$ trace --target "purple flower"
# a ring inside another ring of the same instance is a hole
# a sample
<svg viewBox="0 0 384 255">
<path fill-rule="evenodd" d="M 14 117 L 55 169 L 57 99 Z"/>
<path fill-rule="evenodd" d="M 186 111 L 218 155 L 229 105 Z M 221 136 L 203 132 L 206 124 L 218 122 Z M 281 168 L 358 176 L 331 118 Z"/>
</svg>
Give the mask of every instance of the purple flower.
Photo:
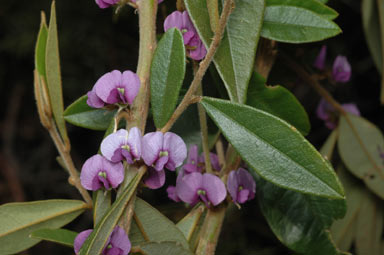
<svg viewBox="0 0 384 255">
<path fill-rule="evenodd" d="M 234 202 L 234 203 L 238 203 L 240 204 L 244 203 L 249 200 L 253 199 L 255 196 L 256 188 L 256 184 L 253 178 L 249 172 L 242 168 L 240 168 L 236 171 L 231 171 L 228 177 L 227 186 L 229 192 Z"/>
<path fill-rule="evenodd" d="M 146 165 L 153 167 L 158 171 L 163 170 L 164 166 L 168 169 L 173 171 L 182 164 L 185 159 L 187 155 L 187 151 L 186 146 L 183 140 L 177 135 L 171 132 L 167 132 L 164 134 L 158 131 L 156 132 L 147 133 L 142 140 L 142 157 Z"/>
<path fill-rule="evenodd" d="M 198 154 L 198 146 L 194 144 L 190 146 L 188 154 L 187 163 L 183 165 L 183 169 L 185 170 L 186 174 L 194 172 L 202 172 L 203 168 L 205 165 L 205 158 L 203 152 L 199 157 Z M 210 153 L 210 159 L 213 170 L 220 171 L 220 167 L 219 160 L 217 155 L 213 153 Z"/>
<path fill-rule="evenodd" d="M 140 129 L 136 127 L 132 127 L 129 132 L 125 129 L 121 129 L 116 132 L 109 135 L 102 141 L 101 146 L 101 151 L 104 157 L 113 162 L 119 162 L 126 158 L 127 164 L 133 164 L 135 160 L 139 160 L 141 156 L 141 141 L 142 137 Z"/>
<path fill-rule="evenodd" d="M 218 156 L 214 153 L 210 152 L 210 160 L 212 168 L 217 171 L 220 171 L 221 169 L 219 162 L 219 160 Z M 204 166 L 205 162 L 205 158 L 203 152 L 199 157 L 199 163 L 203 164 Z"/>
<path fill-rule="evenodd" d="M 115 163 L 111 162 L 104 157 L 98 154 L 96 154 L 87 160 L 84 164 L 82 168 L 80 178 L 82 186 L 86 189 L 95 191 L 103 187 L 106 189 L 115 188 L 124 180 L 124 167 L 121 162 Z"/>
<path fill-rule="evenodd" d="M 97 81 L 92 90 L 87 93 L 88 98 L 87 103 L 90 106 L 94 108 L 101 108 L 105 106 L 105 104 L 132 104 L 139 91 L 140 87 L 140 80 L 138 76 L 134 73 L 130 71 L 125 71 L 122 73 L 117 70 L 113 71 L 105 74 Z"/>
<path fill-rule="evenodd" d="M 195 60 L 200 60 L 204 58 L 207 52 L 205 47 L 200 38 L 189 16 L 187 11 L 182 12 L 176 11 L 168 16 L 165 20 L 164 25 L 164 30 L 166 31 L 171 28 L 176 27 L 181 31 L 183 35 L 184 43 L 186 46 L 189 57 Z"/>
<path fill-rule="evenodd" d="M 333 69 L 332 71 L 333 79 L 337 82 L 345 83 L 349 81 L 351 76 L 351 67 L 346 57 L 344 56 L 338 55 L 340 56 L 337 56 L 333 64 Z"/>
<path fill-rule="evenodd" d="M 119 2 L 121 0 L 96 0 L 96 3 L 99 7 L 105 9 L 103 8 L 107 8 Z"/>
<path fill-rule="evenodd" d="M 180 198 L 177 195 L 176 190 L 176 186 L 170 186 L 172 185 L 168 186 L 167 191 L 166 189 L 169 198 L 174 201 L 177 202 L 181 202 Z"/>
<path fill-rule="evenodd" d="M 151 167 L 149 167 L 147 172 L 147 176 L 145 177 L 143 181 L 146 186 L 151 189 L 156 189 L 160 188 L 164 185 L 165 181 L 165 171 L 163 170 L 158 171 L 155 169 Z"/>
<path fill-rule="evenodd" d="M 128 255 L 130 251 L 131 247 L 131 244 L 129 239 L 123 228 L 116 226 L 111 234 L 108 242 L 103 250 L 102 254 L 105 255 Z M 83 231 L 77 235 L 74 241 L 74 246 L 75 254 L 78 255 L 82 246 L 90 234 L 92 233 L 93 229 Z"/>
<path fill-rule="evenodd" d="M 327 101 L 322 98 L 318 106 L 316 111 L 318 118 L 319 118 L 325 121 L 325 123 L 326 127 L 330 129 L 334 129 L 337 125 L 338 114 L 337 113 L 333 106 L 328 103 Z M 360 112 L 356 105 L 357 104 L 351 103 L 347 104 L 342 104 L 343 109 L 348 112 L 355 115 L 360 116 Z"/>
<path fill-rule="evenodd" d="M 211 204 L 215 206 L 222 202 L 226 196 L 226 189 L 224 184 L 219 177 L 212 174 L 207 173 L 203 174 L 196 172 L 186 175 L 177 183 L 176 188 L 176 193 L 179 198 L 183 201 L 190 204 L 194 204 L 201 200 L 209 207 Z"/>
<path fill-rule="evenodd" d="M 318 69 L 320 70 L 324 70 L 325 66 L 326 54 L 327 50 L 327 46 L 325 45 L 323 45 L 313 65 Z"/>
</svg>

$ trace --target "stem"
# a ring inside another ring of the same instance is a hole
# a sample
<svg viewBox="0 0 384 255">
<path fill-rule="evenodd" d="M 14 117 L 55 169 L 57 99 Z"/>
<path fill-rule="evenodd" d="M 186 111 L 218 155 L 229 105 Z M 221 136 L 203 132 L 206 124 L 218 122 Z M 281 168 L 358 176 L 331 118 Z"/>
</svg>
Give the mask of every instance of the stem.
<svg viewBox="0 0 384 255">
<path fill-rule="evenodd" d="M 382 56 L 381 56 L 384 61 L 384 33 L 383 29 L 384 23 L 384 4 L 382 0 L 377 0 L 377 4 L 379 16 L 379 18 L 381 26 L 382 29 L 380 30 L 381 38 L 381 45 L 382 51 L 381 49 Z M 382 64 L 382 70 L 381 89 L 381 93 L 380 98 L 381 104 L 384 104 L 384 64 Z M 383 60 L 382 62 L 384 62 Z"/>
<path fill-rule="evenodd" d="M 270 71 L 271 70 L 276 58 L 277 52 L 277 45 L 276 41 L 270 40 L 264 38 L 260 38 L 259 46 L 256 55 L 255 66 L 255 70 L 266 79 L 268 78 Z"/>
<path fill-rule="evenodd" d="M 218 4 L 218 0 L 207 0 L 207 5 L 210 21 L 210 25 L 213 32 L 216 32 L 219 22 L 219 15 Z"/>
<path fill-rule="evenodd" d="M 214 36 L 213 40 L 203 61 L 200 63 L 199 68 L 188 90 L 180 104 L 178 106 L 173 114 L 167 123 L 161 130 L 163 132 L 167 132 L 184 111 L 191 103 L 191 100 L 196 92 L 198 87 L 201 83 L 203 77 L 208 68 L 219 45 L 221 41 L 229 16 L 232 11 L 233 5 L 233 0 L 226 0 L 224 6 L 223 11 L 221 15 L 218 28 Z"/>
</svg>

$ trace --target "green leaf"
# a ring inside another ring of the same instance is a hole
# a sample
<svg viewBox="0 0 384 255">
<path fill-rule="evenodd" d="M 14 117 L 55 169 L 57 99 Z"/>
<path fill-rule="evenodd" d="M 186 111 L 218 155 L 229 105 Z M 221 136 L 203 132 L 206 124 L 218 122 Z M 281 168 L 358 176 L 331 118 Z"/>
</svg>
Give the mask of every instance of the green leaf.
<svg viewBox="0 0 384 255">
<path fill-rule="evenodd" d="M 151 255 L 191 255 L 195 254 L 186 249 L 177 243 L 173 242 L 169 242 L 167 241 L 165 242 L 150 242 L 140 245 L 140 249 L 145 253 L 142 254 Z"/>
<path fill-rule="evenodd" d="M 332 198 L 343 198 L 344 194 L 343 189 L 336 176 L 332 168 L 308 141 L 292 126 L 280 119 L 263 111 L 246 106 L 227 101 L 204 97 L 201 103 L 204 107 L 209 115 L 215 122 L 229 142 L 230 142 L 240 155 L 257 174 L 269 181 L 279 186 L 305 193 Z"/>
<path fill-rule="evenodd" d="M 64 113 L 64 119 L 71 124 L 85 128 L 96 130 L 107 130 L 116 113 L 116 110 L 109 111 L 105 109 L 98 109 L 90 107 L 87 103 L 88 98 L 86 94 L 78 99 L 69 106 L 66 109 Z"/>
<path fill-rule="evenodd" d="M 317 0 L 304 0 L 306 1 L 298 0 L 266 0 L 266 5 L 269 6 L 277 5 L 284 6 L 291 6 L 303 8 L 307 10 L 311 11 L 327 19 L 333 20 L 334 19 L 338 16 L 337 12 L 331 8 L 323 4 Z"/>
<path fill-rule="evenodd" d="M 200 205 L 187 214 L 184 218 L 179 221 L 176 225 L 184 235 L 187 240 L 190 241 L 193 235 L 201 220 L 202 216 L 204 213 L 206 207 L 202 205 Z"/>
<path fill-rule="evenodd" d="M 320 41 L 334 36 L 341 33 L 341 29 L 333 22 L 311 11 L 301 8 L 292 6 L 280 5 L 275 5 L 271 6 L 267 6 L 265 10 L 264 22 L 262 27 L 261 36 L 267 39 L 290 43 L 300 43 Z"/>
<path fill-rule="evenodd" d="M 100 189 L 100 190 L 93 192 L 94 197 L 93 202 L 93 218 L 94 226 L 98 225 L 97 224 L 102 218 L 111 206 L 111 192 Z"/>
<path fill-rule="evenodd" d="M 156 127 L 159 128 L 163 127 L 167 122 L 171 116 L 176 106 L 180 90 L 184 79 L 186 66 L 185 50 L 182 33 L 178 29 L 172 28 L 165 33 L 159 43 L 155 51 L 151 67 L 150 83 L 151 85 L 151 100 L 153 116 Z"/>
<path fill-rule="evenodd" d="M 70 222 L 83 212 L 88 207 L 84 202 L 75 200 L 46 200 L 44 201 L 40 201 L 17 203 L 10 203 L 0 206 L 0 254 L 16 254 L 34 245 L 40 241 L 29 238 L 30 234 L 36 230 L 43 228 L 59 228 Z"/>
<path fill-rule="evenodd" d="M 342 254 L 333 244 L 329 230 L 330 226 L 335 219 L 340 219 L 345 215 L 346 207 L 344 200 L 334 200 L 302 194 L 297 192 L 280 188 L 259 178 L 257 181 L 257 191 L 261 209 L 263 214 L 272 230 L 279 240 L 289 248 L 300 254 L 323 255 L 331 255 Z"/>
<path fill-rule="evenodd" d="M 382 73 L 383 66 L 382 51 L 382 47 L 380 35 L 381 33 L 379 13 L 378 11 L 379 9 L 377 5 L 377 0 L 362 0 L 362 14 L 363 26 L 366 40 L 372 57 L 377 68 L 380 73 Z"/>
<path fill-rule="evenodd" d="M 322 3 L 325 4 L 329 1 L 327 0 L 317 0 L 317 1 Z"/>
<path fill-rule="evenodd" d="M 332 157 L 338 136 L 338 129 L 335 129 L 329 136 L 324 144 L 320 150 L 321 155 L 327 159 L 331 161 Z"/>
<path fill-rule="evenodd" d="M 233 101 L 244 103 L 246 99 L 248 83 L 251 76 L 263 18 L 265 4 L 264 0 L 235 0 L 235 8 L 231 14 L 228 21 L 226 32 L 214 57 L 214 62 L 219 73 L 224 82 L 230 98 Z M 208 49 L 214 35 L 211 30 L 208 11 L 205 0 L 184 0 L 189 14 L 202 40 Z"/>
<path fill-rule="evenodd" d="M 338 141 L 338 148 L 340 156 L 347 167 L 355 176 L 363 180 L 369 189 L 383 199 L 384 197 L 384 167 L 383 160 L 380 156 L 380 152 L 384 150 L 384 137 L 378 128 L 363 118 L 349 114 L 345 117 L 341 115 L 339 127 L 340 133 Z"/>
<path fill-rule="evenodd" d="M 247 104 L 255 108 L 262 110 L 278 117 L 286 121 L 298 129 L 303 135 L 307 135 L 310 130 L 310 124 L 308 116 L 304 108 L 292 93 L 284 87 L 278 85 L 276 86 L 265 86 L 265 79 L 257 73 L 253 73 L 248 90 Z"/>
<path fill-rule="evenodd" d="M 30 237 L 33 238 L 43 240 L 60 244 L 65 246 L 72 247 L 73 247 L 74 243 L 74 241 L 78 233 L 76 232 L 65 229 L 40 229 L 31 233 Z"/>
<path fill-rule="evenodd" d="M 46 76 L 45 59 L 46 46 L 48 33 L 48 29 L 47 27 L 45 14 L 43 11 L 41 14 L 41 20 L 40 29 L 38 34 L 38 38 L 36 43 L 35 54 L 35 67 L 38 72 L 38 74 L 44 77 Z"/>
<path fill-rule="evenodd" d="M 142 199 L 138 198 L 136 199 L 135 210 L 136 218 L 134 222 L 132 222 L 131 229 L 129 236 L 131 241 L 133 245 L 140 245 L 148 241 L 155 242 L 171 241 L 176 242 L 186 249 L 189 249 L 189 245 L 188 242 L 181 231 L 177 228 L 175 224 L 154 208 Z M 150 240 L 145 240 L 142 231 L 145 231 L 146 237 Z M 141 225 L 142 229 L 137 226 Z"/>
<path fill-rule="evenodd" d="M 101 254 L 108 240 L 111 233 L 125 210 L 126 206 L 134 193 L 138 184 L 140 181 L 139 174 L 136 174 L 135 176 L 129 184 L 124 190 L 121 194 L 119 198 L 115 201 L 102 218 L 97 224 L 93 231 L 84 243 L 80 251 L 80 255 L 97 254 Z"/>
<path fill-rule="evenodd" d="M 46 57 L 45 57 L 47 85 L 53 114 L 58 129 L 64 142 L 69 142 L 64 119 L 63 116 L 63 107 L 62 87 L 60 67 L 59 51 L 57 29 L 56 18 L 55 3 L 53 0 L 51 8 L 51 13 L 48 31 L 46 47 Z"/>
</svg>

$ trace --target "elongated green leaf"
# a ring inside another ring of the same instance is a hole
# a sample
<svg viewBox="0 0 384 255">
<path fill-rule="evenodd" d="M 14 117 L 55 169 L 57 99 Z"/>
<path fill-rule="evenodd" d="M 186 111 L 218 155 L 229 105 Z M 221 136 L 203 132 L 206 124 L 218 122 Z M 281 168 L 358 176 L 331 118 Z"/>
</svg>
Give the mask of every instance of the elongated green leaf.
<svg viewBox="0 0 384 255">
<path fill-rule="evenodd" d="M 39 201 L 20 203 L 11 203 L 0 206 L 0 254 L 15 254 L 32 246 L 39 242 L 39 240 L 29 238 L 29 235 L 37 229 L 46 228 L 59 228 L 73 220 L 87 208 L 87 206 L 84 202 L 75 200 L 47 200 L 43 201 Z"/>
<path fill-rule="evenodd" d="M 306 9 L 293 6 L 279 5 L 274 5 L 272 6 L 267 6 L 265 10 L 264 22 L 262 27 L 261 36 L 265 38 L 282 42 L 295 43 L 301 43 L 318 41 L 335 36 L 341 32 L 340 28 L 333 22 L 313 12 Z"/>
<path fill-rule="evenodd" d="M 192 255 L 195 254 L 177 243 L 173 242 L 149 242 L 144 244 L 140 245 L 140 249 L 147 255 Z"/>
<path fill-rule="evenodd" d="M 316 0 L 324 4 L 326 4 L 328 1 L 329 0 Z"/>
<path fill-rule="evenodd" d="M 184 235 L 187 240 L 190 241 L 192 237 L 192 236 L 196 229 L 201 219 L 206 207 L 202 205 L 199 206 L 195 208 L 190 212 L 182 219 L 176 225 Z"/>
<path fill-rule="evenodd" d="M 109 191 L 105 191 L 100 189 L 100 190 L 93 192 L 94 196 L 93 203 L 93 218 L 94 226 L 98 225 L 97 224 L 102 218 L 108 210 L 111 205 L 111 192 Z"/>
<path fill-rule="evenodd" d="M 87 103 L 87 96 L 85 95 L 78 99 L 69 106 L 66 109 L 64 113 L 64 119 L 71 124 L 85 128 L 96 130 L 104 130 L 108 129 L 109 125 L 113 119 L 114 115 L 116 114 L 116 110 L 111 111 L 103 109 L 97 109 L 90 107 Z"/>
<path fill-rule="evenodd" d="M 72 247 L 73 247 L 74 243 L 74 241 L 78 233 L 76 232 L 65 229 L 40 229 L 31 233 L 30 237 L 33 238 L 43 240 L 60 244 L 65 246 Z"/>
<path fill-rule="evenodd" d="M 308 116 L 304 108 L 292 93 L 288 90 L 281 86 L 265 86 L 265 79 L 255 72 L 251 79 L 248 91 L 247 104 L 258 109 L 265 111 L 282 119 L 293 125 L 295 127 L 304 135 L 308 134 L 310 130 L 310 124 Z"/>
<path fill-rule="evenodd" d="M 244 103 L 246 99 L 248 83 L 251 76 L 254 61 L 262 23 L 265 4 L 264 0 L 235 0 L 235 7 L 229 18 L 225 34 L 215 55 L 214 62 L 219 73 L 224 82 L 230 98 L 233 101 Z M 210 27 L 209 15 L 206 6 L 206 0 L 184 0 L 189 14 L 204 44 L 208 48 L 213 37 L 213 33 Z"/>
<path fill-rule="evenodd" d="M 339 127 L 340 133 L 338 141 L 338 150 L 343 161 L 347 167 L 354 175 L 363 180 L 369 189 L 382 198 L 384 198 L 384 167 L 383 160 L 380 156 L 380 152 L 384 149 L 384 137 L 378 128 L 366 120 L 360 117 L 354 115 L 348 114 L 347 118 L 342 116 L 340 119 L 340 123 Z"/>
<path fill-rule="evenodd" d="M 331 8 L 323 4 L 317 0 L 304 0 L 306 1 L 298 0 L 266 0 L 266 5 L 269 6 L 278 5 L 289 6 L 300 7 L 311 11 L 327 19 L 333 20 L 334 19 L 338 16 L 337 12 Z"/>
<path fill-rule="evenodd" d="M 151 67 L 151 74 L 150 78 L 151 90 L 151 100 L 153 116 L 156 127 L 159 128 L 163 127 L 167 122 L 171 116 L 176 106 L 181 86 L 184 78 L 186 65 L 185 50 L 182 33 L 178 29 L 172 28 L 165 33 L 159 43 L 155 51 Z"/>
<path fill-rule="evenodd" d="M 336 142 L 338 138 L 338 129 L 335 129 L 329 136 L 324 144 L 320 150 L 321 155 L 327 159 L 330 160 L 332 159 L 333 152 L 336 145 Z"/>
<path fill-rule="evenodd" d="M 330 226 L 335 219 L 339 219 L 343 217 L 346 211 L 346 205 L 344 200 L 334 200 L 302 194 L 297 192 L 280 188 L 259 178 L 257 182 L 259 200 L 262 212 L 272 230 L 279 240 L 289 248 L 301 254 L 322 255 L 331 255 L 342 254 L 333 244 L 329 231 Z"/>
<path fill-rule="evenodd" d="M 189 245 L 188 242 L 181 231 L 177 228 L 175 224 L 167 218 L 157 210 L 141 199 L 137 198 L 135 206 L 135 212 L 136 216 L 139 221 L 132 224 L 131 229 L 129 236 L 131 241 L 133 245 L 140 245 L 143 243 L 147 242 L 143 236 L 142 231 L 145 231 L 146 235 L 151 242 L 156 242 L 171 241 L 176 242 L 186 249 L 189 249 Z M 139 230 L 139 224 L 143 228 Z"/>
<path fill-rule="evenodd" d="M 109 237 L 120 218 L 124 211 L 126 206 L 131 198 L 140 180 L 140 179 L 137 173 L 130 183 L 124 190 L 117 200 L 116 200 L 98 223 L 90 235 L 84 243 L 80 251 L 80 255 L 97 254 L 101 254 L 109 238 Z"/>
<path fill-rule="evenodd" d="M 47 40 L 48 32 L 48 27 L 47 27 L 45 14 L 43 11 L 41 14 L 41 20 L 40 29 L 38 34 L 38 38 L 36 43 L 35 54 L 35 67 L 39 75 L 45 77 L 46 73 L 45 60 L 45 56 Z"/>
<path fill-rule="evenodd" d="M 378 11 L 377 0 L 362 0 L 362 18 L 364 31 L 366 40 L 372 57 L 379 72 L 381 73 L 383 68 L 382 50 L 382 46 L 380 36 L 381 31 L 380 26 L 380 20 Z"/>
<path fill-rule="evenodd" d="M 316 150 L 295 128 L 284 121 L 263 111 L 242 105 L 223 100 L 214 99 L 205 97 L 201 102 L 209 115 L 216 123 L 227 139 L 252 169 L 265 179 L 279 186 L 305 193 L 332 198 L 343 198 L 344 194 L 343 189 L 336 176 L 332 168 Z"/>
<path fill-rule="evenodd" d="M 49 25 L 48 32 L 46 47 L 46 74 L 48 91 L 53 114 L 54 116 L 57 127 L 64 141 L 68 142 L 68 137 L 64 120 L 63 115 L 64 108 L 63 104 L 62 87 L 60 65 L 59 52 L 58 39 L 56 19 L 55 2 L 53 0 L 51 8 L 51 13 Z"/>
</svg>

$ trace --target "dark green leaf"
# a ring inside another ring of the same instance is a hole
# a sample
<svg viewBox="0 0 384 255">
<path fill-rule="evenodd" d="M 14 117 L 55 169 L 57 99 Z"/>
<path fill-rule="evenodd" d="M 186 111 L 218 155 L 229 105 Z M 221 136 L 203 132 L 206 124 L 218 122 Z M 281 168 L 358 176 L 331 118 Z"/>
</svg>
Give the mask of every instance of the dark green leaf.
<svg viewBox="0 0 384 255">
<path fill-rule="evenodd" d="M 384 198 L 384 169 L 383 158 L 381 158 L 380 153 L 384 151 L 384 137 L 378 128 L 363 118 L 349 114 L 345 117 L 341 116 L 339 127 L 340 133 L 338 141 L 338 150 L 343 161 L 347 167 L 354 175 L 363 180 L 369 189 L 382 198 Z"/>
<path fill-rule="evenodd" d="M 176 28 L 172 28 L 165 33 L 159 43 L 155 51 L 151 67 L 151 74 L 150 78 L 151 90 L 151 100 L 153 116 L 156 127 L 159 128 L 163 127 L 167 122 L 171 116 L 176 106 L 181 86 L 184 78 L 186 65 L 185 51 L 183 37 L 180 31 Z"/>
<path fill-rule="evenodd" d="M 214 99 L 205 97 L 201 102 L 209 115 L 216 123 L 223 133 L 226 138 L 230 142 L 240 155 L 257 174 L 269 181 L 279 186 L 305 193 L 332 198 L 343 198 L 344 194 L 343 189 L 332 168 L 316 150 L 295 128 L 284 121 L 263 111 L 242 105 L 223 100 Z"/>
<path fill-rule="evenodd" d="M 113 118 L 116 113 L 116 110 L 111 111 L 103 109 L 98 109 L 90 107 L 87 103 L 87 96 L 85 95 L 78 99 L 69 106 L 66 109 L 64 113 L 64 119 L 71 124 L 85 128 L 96 130 L 107 130 L 110 124 L 112 120 L 113 123 Z"/>
<path fill-rule="evenodd" d="M 93 221 L 95 227 L 97 224 L 102 218 L 111 206 L 111 192 L 100 189 L 100 190 L 93 192 L 94 197 L 93 202 Z"/>
<path fill-rule="evenodd" d="M 129 184 L 124 190 L 116 201 L 115 201 L 95 227 L 94 230 L 84 243 L 80 251 L 79 255 L 97 254 L 101 254 L 108 240 L 111 233 L 125 210 L 126 206 L 134 193 L 138 184 L 140 181 L 139 175 L 137 173 L 136 175 Z"/>
<path fill-rule="evenodd" d="M 269 6 L 278 5 L 289 6 L 300 7 L 311 11 L 327 19 L 333 20 L 334 19 L 338 16 L 337 12 L 331 8 L 323 4 L 317 0 L 304 0 L 306 1 L 300 0 L 266 0 L 266 5 Z"/>
<path fill-rule="evenodd" d="M 32 232 L 30 236 L 32 238 L 43 240 L 60 244 L 65 246 L 72 247 L 73 247 L 74 243 L 74 241 L 78 233 L 76 232 L 65 229 L 39 229 L 39 230 Z"/>
<path fill-rule="evenodd" d="M 307 135 L 310 130 L 310 124 L 308 116 L 304 108 L 292 93 L 284 87 L 278 85 L 276 86 L 265 86 L 265 79 L 255 72 L 251 79 L 248 91 L 247 104 L 258 109 L 265 111 L 286 121 L 298 129 L 303 135 Z"/>
<path fill-rule="evenodd" d="M 329 231 L 330 226 L 335 219 L 339 219 L 343 217 L 346 211 L 345 200 L 332 200 L 320 197 L 316 197 L 281 188 L 260 178 L 257 181 L 257 191 L 261 209 L 272 230 L 279 240 L 291 249 L 300 254 L 323 255 L 331 255 L 342 254 L 333 244 Z"/>
<path fill-rule="evenodd" d="M 131 241 L 133 245 L 140 245 L 149 240 L 145 240 L 141 231 L 141 230 L 137 225 L 141 225 L 142 229 L 151 242 L 156 242 L 171 241 L 176 242 L 186 249 L 189 249 L 189 245 L 188 242 L 181 231 L 177 228 L 175 224 L 167 218 L 157 210 L 141 199 L 137 198 L 135 206 L 135 213 L 137 218 L 140 222 L 134 222 L 131 226 L 131 230 L 129 236 Z"/>
<path fill-rule="evenodd" d="M 48 91 L 53 114 L 55 119 L 56 124 L 59 131 L 63 140 L 67 143 L 69 141 L 63 116 L 63 104 L 62 87 L 60 66 L 59 51 L 57 29 L 56 18 L 55 3 L 53 0 L 51 8 L 51 13 L 49 25 L 48 32 L 46 47 L 46 63 L 46 74 Z"/>
<path fill-rule="evenodd" d="M 267 39 L 290 43 L 301 43 L 319 41 L 329 38 L 341 33 L 340 28 L 333 22 L 311 11 L 301 8 L 292 6 L 280 5 L 275 5 L 271 6 L 267 6 L 265 10 L 264 22 L 262 27 L 261 36 Z"/>
<path fill-rule="evenodd" d="M 147 255 L 192 255 L 195 254 L 179 245 L 178 243 L 172 242 L 147 242 L 149 243 L 141 244 L 140 249 Z"/>
<path fill-rule="evenodd" d="M 206 207 L 202 205 L 201 205 L 197 207 L 196 207 L 177 223 L 177 225 L 176 225 L 184 235 L 187 240 L 190 241 L 193 235 L 193 234 L 198 226 Z"/>
<path fill-rule="evenodd" d="M 46 75 L 45 58 L 46 46 L 47 42 L 48 30 L 46 23 L 46 18 L 44 12 L 42 12 L 41 15 L 41 20 L 40 29 L 38 34 L 38 38 L 36 43 L 35 54 L 35 67 L 39 75 L 43 76 L 44 78 Z"/>
<path fill-rule="evenodd" d="M 19 203 L 11 203 L 0 206 L 0 254 L 16 254 L 34 245 L 40 241 L 29 238 L 30 234 L 36 230 L 43 228 L 50 228 L 52 229 L 59 228 L 70 222 L 85 210 L 87 206 L 84 202 L 75 200 L 47 200 L 43 201 L 39 201 Z"/>
<path fill-rule="evenodd" d="M 232 101 L 244 103 L 246 99 L 248 83 L 251 75 L 262 23 L 265 3 L 264 0 L 235 0 L 235 7 L 229 18 L 225 34 L 215 55 L 214 62 L 220 75 L 223 80 L 229 95 Z M 188 12 L 206 47 L 208 48 L 213 37 L 213 33 L 210 26 L 209 16 L 205 0 L 185 0 L 185 2 Z"/>
</svg>

